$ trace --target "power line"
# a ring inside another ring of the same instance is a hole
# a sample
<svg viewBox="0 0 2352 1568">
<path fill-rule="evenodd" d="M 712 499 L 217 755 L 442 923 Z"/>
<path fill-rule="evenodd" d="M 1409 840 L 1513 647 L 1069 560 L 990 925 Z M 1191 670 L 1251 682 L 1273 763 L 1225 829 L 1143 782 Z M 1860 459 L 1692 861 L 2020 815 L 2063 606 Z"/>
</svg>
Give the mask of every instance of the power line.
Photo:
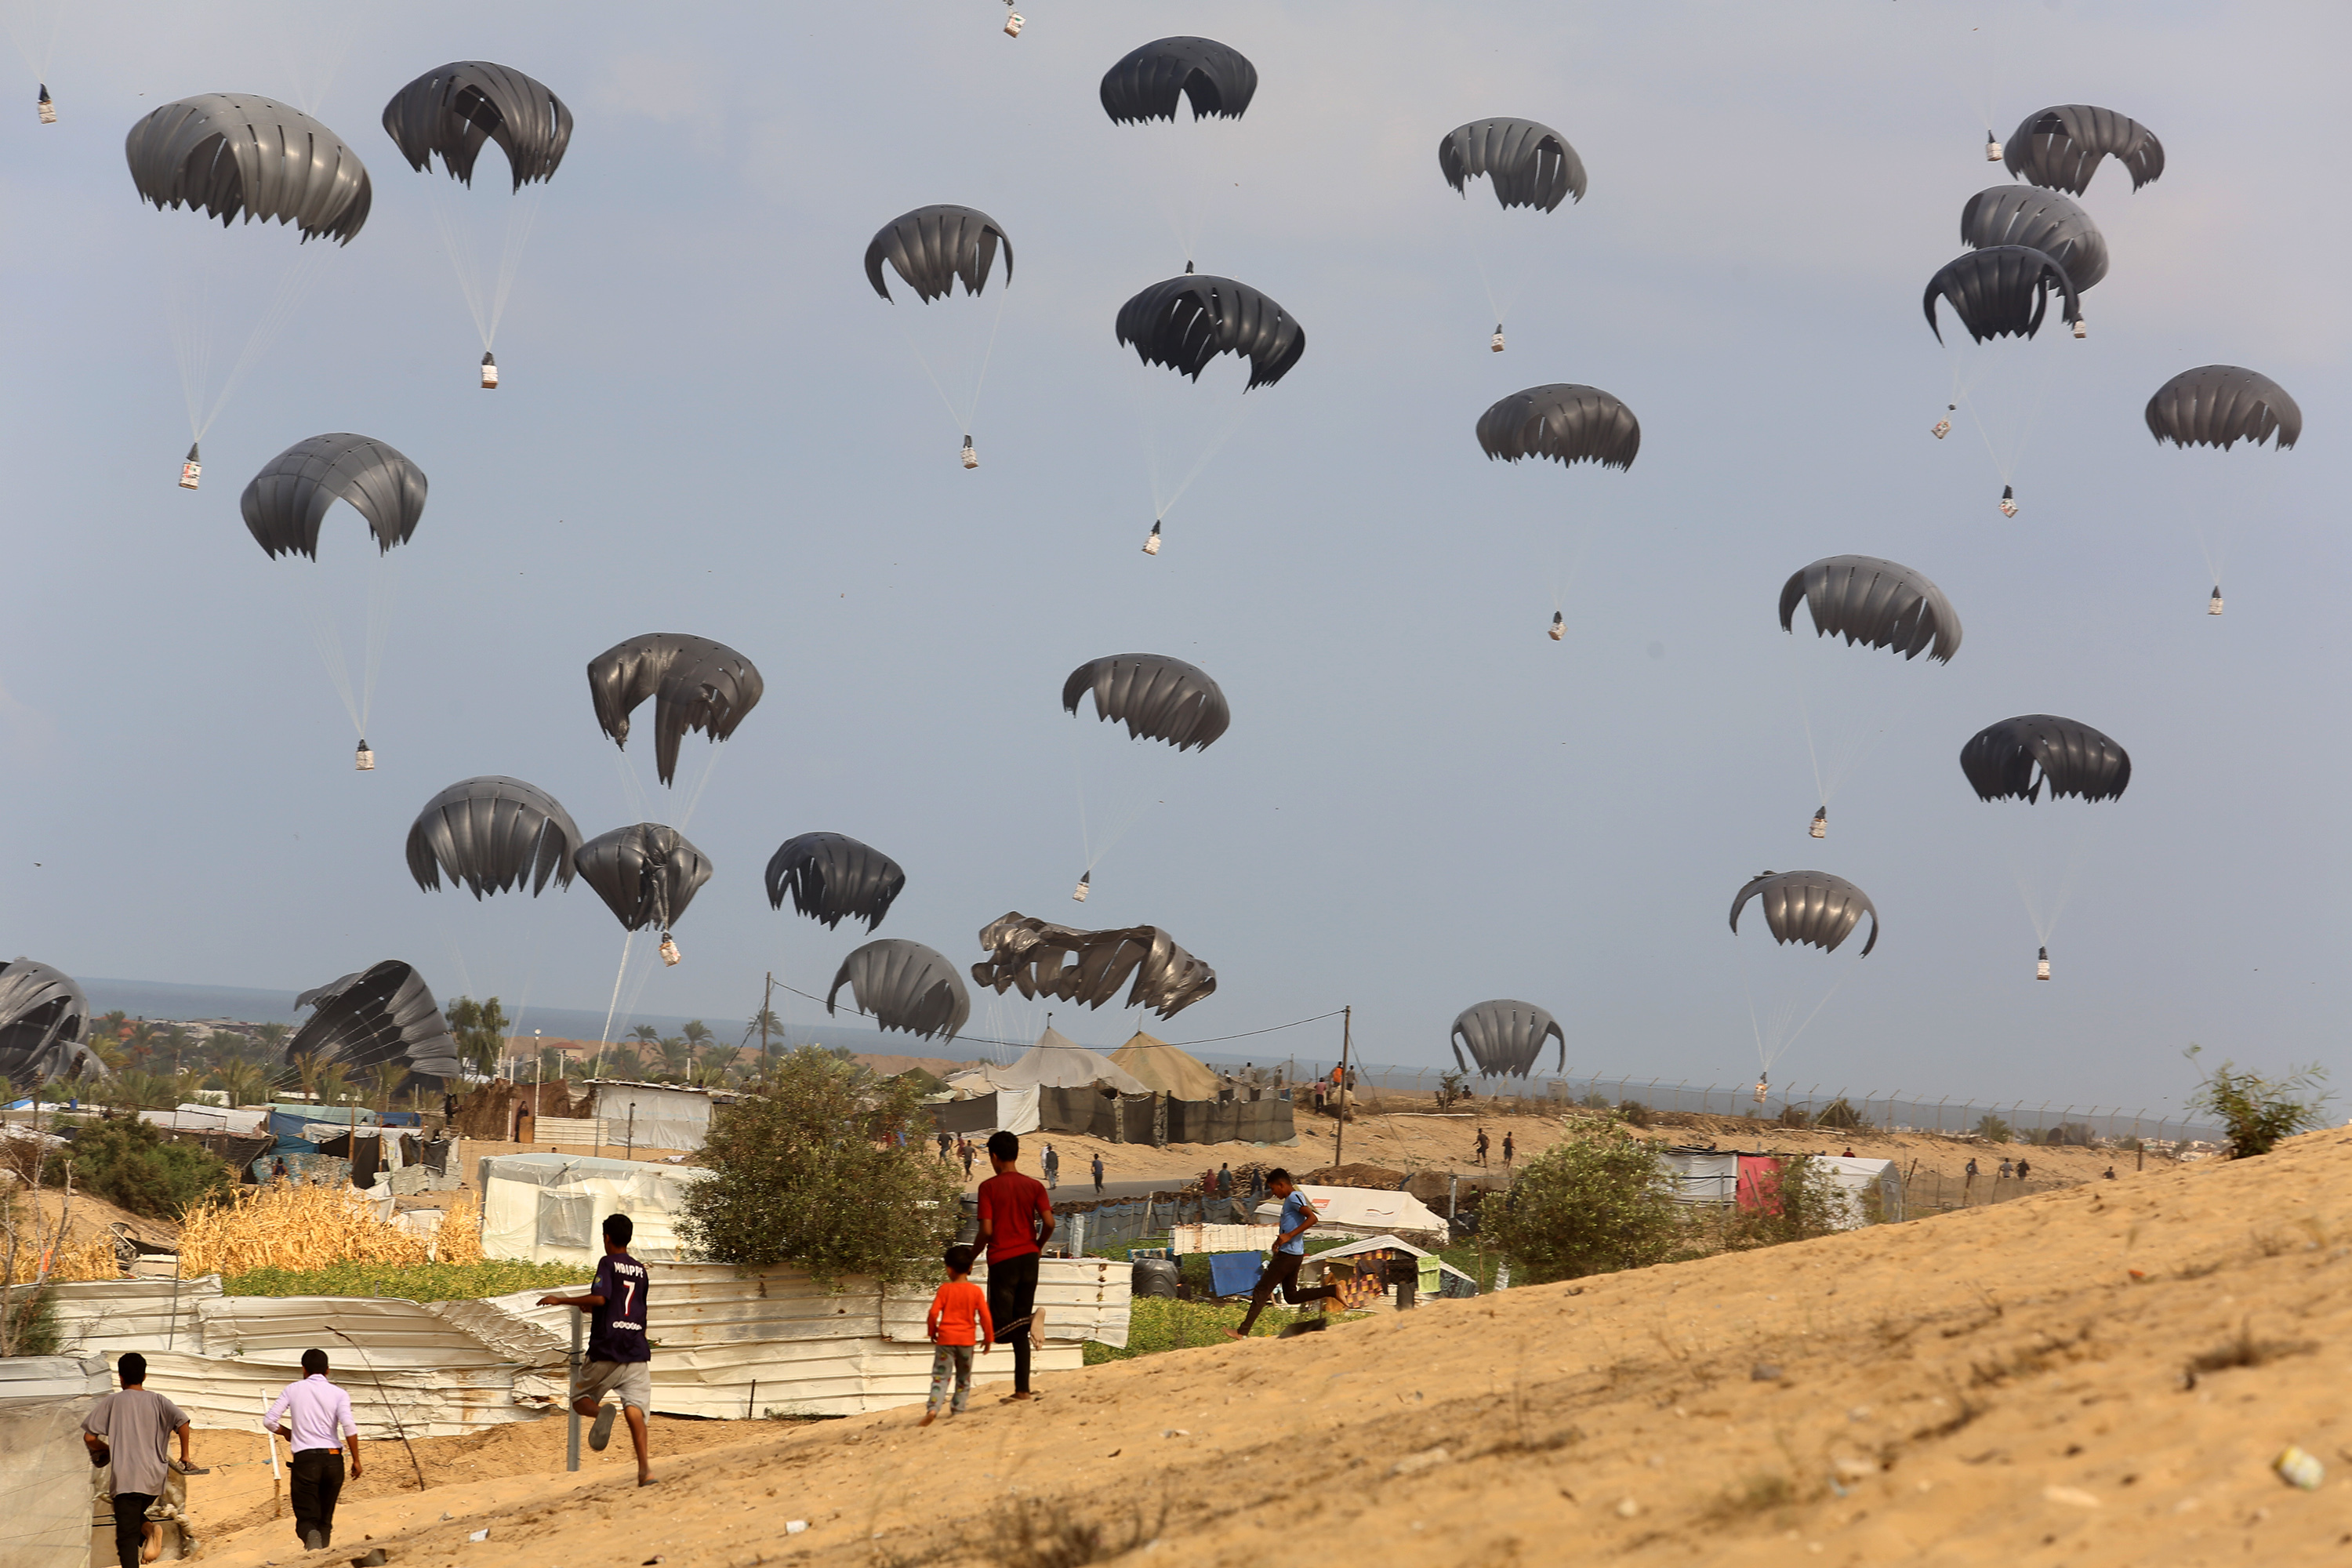
<svg viewBox="0 0 2352 1568">
<path fill-rule="evenodd" d="M 1220 1037 L 1163 1043 L 1181 1047 L 1223 1042 L 1292 1028 L 1339 1016 L 1344 1009 L 1333 1009 L 1323 1014 L 1263 1028 Z M 962 1042 L 1025 1047 L 1034 1045 L 1034 1041 L 1000 1039 L 959 1035 L 956 1038 Z M 776 988 L 827 1005 L 829 1013 L 834 1006 L 827 999 L 779 982 Z M 853 1015 L 862 1017 L 870 1017 L 875 1016 L 853 1005 Z"/>
</svg>

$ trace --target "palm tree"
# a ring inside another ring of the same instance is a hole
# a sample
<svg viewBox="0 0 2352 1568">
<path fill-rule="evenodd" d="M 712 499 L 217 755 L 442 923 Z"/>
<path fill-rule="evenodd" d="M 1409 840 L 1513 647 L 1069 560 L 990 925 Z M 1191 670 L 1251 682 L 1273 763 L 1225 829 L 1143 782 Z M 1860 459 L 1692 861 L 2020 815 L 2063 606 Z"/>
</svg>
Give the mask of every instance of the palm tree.
<svg viewBox="0 0 2352 1568">
<path fill-rule="evenodd" d="M 394 1060 L 377 1064 L 368 1074 L 373 1081 L 377 1094 L 377 1110 L 381 1112 L 389 1111 L 392 1096 L 409 1074 L 405 1064 Z"/>
<path fill-rule="evenodd" d="M 268 1088 L 266 1077 L 258 1066 L 239 1060 L 225 1068 L 218 1075 L 231 1108 L 266 1101 Z"/>
<path fill-rule="evenodd" d="M 280 1023 L 272 1022 L 255 1026 L 254 1037 L 265 1052 L 273 1057 L 281 1053 L 286 1040 L 292 1031 L 289 1026 Z"/>
<path fill-rule="evenodd" d="M 772 1009 L 763 1007 L 753 1014 L 749 1021 L 743 1036 L 743 1043 L 747 1044 L 755 1037 L 772 1037 L 780 1040 L 783 1033 L 783 1026 Z"/>
<path fill-rule="evenodd" d="M 688 1043 L 698 1047 L 707 1045 L 713 1039 L 713 1034 L 700 1019 L 689 1020 L 683 1027 L 681 1033 Z"/>
<path fill-rule="evenodd" d="M 632 1028 L 627 1037 L 646 1044 L 659 1045 L 661 1038 L 658 1029 L 649 1025 L 640 1024 Z"/>
<path fill-rule="evenodd" d="M 682 1037 L 656 1037 L 654 1042 L 661 1053 L 668 1075 L 684 1077 L 692 1064 L 693 1051 Z"/>
</svg>

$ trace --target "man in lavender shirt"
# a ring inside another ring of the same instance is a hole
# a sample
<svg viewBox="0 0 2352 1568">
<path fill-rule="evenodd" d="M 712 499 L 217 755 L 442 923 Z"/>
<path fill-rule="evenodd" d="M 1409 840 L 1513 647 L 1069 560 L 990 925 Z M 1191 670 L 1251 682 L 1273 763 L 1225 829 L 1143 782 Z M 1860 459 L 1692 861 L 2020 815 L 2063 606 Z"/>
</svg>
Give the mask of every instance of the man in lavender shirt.
<svg viewBox="0 0 2352 1568">
<path fill-rule="evenodd" d="M 292 1451 L 289 1490 L 296 1531 L 305 1548 L 313 1550 L 331 1545 L 335 1508 L 345 1476 L 343 1446 L 349 1447 L 349 1479 L 356 1480 L 364 1473 L 349 1394 L 329 1380 L 330 1360 L 321 1349 L 306 1350 L 300 1360 L 304 1378 L 287 1386 L 268 1409 L 264 1424 L 272 1433 L 288 1438 Z"/>
</svg>

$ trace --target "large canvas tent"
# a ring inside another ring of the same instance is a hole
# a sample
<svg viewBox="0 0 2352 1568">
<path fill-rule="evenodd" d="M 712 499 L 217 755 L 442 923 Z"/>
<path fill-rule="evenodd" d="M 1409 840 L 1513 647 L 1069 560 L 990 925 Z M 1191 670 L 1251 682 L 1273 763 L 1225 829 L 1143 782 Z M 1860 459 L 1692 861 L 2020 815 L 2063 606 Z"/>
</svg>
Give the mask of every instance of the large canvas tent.
<svg viewBox="0 0 2352 1568">
<path fill-rule="evenodd" d="M 1214 1071 L 1182 1049 L 1139 1031 L 1108 1058 L 1150 1089 L 1183 1100 L 1208 1100 L 1216 1099 L 1222 1086 Z"/>
<path fill-rule="evenodd" d="M 1085 1088 L 1099 1083 L 1126 1093 L 1146 1093 L 1151 1088 L 1103 1054 L 1077 1045 L 1049 1026 L 1031 1049 L 1010 1067 L 989 1069 L 989 1077 L 999 1089 Z"/>
</svg>

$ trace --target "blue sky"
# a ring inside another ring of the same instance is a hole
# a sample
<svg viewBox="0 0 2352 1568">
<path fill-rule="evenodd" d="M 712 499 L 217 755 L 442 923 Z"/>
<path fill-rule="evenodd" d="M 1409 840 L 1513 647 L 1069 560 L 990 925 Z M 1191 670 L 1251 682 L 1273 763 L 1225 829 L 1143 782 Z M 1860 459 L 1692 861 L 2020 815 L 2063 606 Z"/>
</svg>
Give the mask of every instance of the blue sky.
<svg viewBox="0 0 2352 1568">
<path fill-rule="evenodd" d="M 759 871 L 783 837 L 824 828 L 866 838 L 907 867 L 909 886 L 882 930 L 976 960 L 975 931 L 1004 911 L 1164 927 L 1219 971 L 1219 993 L 1156 1032 L 1194 1039 L 1355 1005 L 1358 1048 L 1376 1061 L 1437 1062 L 1454 1014 L 1489 995 L 1526 996 L 1564 1021 L 1572 1070 L 1737 1082 L 1757 1069 L 1752 1003 L 1816 999 L 1837 964 L 1852 970 L 1775 1076 L 1937 1093 L 2160 1104 L 2187 1087 L 2186 1043 L 2264 1066 L 2337 1058 L 2346 1010 L 2341 607 L 2346 213 L 2333 170 L 2349 18 L 2325 5 L 1034 5 L 1016 41 L 992 0 L 814 7 L 548 5 L 211 5 L 201 16 L 41 3 L 7 9 L 20 37 L 63 16 L 46 68 L 61 123 L 38 127 L 26 60 L 0 113 L 0 195 L 12 216 L 0 353 L 12 611 L 0 624 L 0 737 L 13 848 L 0 864 L 1 944 L 76 973 L 293 989 L 400 955 L 436 986 L 594 1010 L 613 997 L 622 933 L 584 885 L 535 900 L 419 892 L 400 847 L 425 798 L 470 773 L 516 773 L 556 794 L 587 831 L 678 817 L 719 870 L 677 930 L 687 963 L 655 973 L 640 941 L 619 992 L 646 1015 L 742 1016 L 767 970 L 816 992 L 859 937 L 768 910 Z M 2163 137 L 2168 172 L 2139 193 L 2110 164 L 2084 198 L 2114 254 L 2084 342 L 2045 333 L 1979 384 L 1986 418 L 2018 425 L 2016 521 L 1973 425 L 1932 440 L 1954 374 L 1917 310 L 1970 193 L 2005 179 L 1980 144 L 2047 102 L 2111 104 Z M 578 116 L 497 334 L 502 389 L 474 389 L 479 347 L 435 212 L 500 233 L 506 165 L 494 149 L 462 201 L 407 169 L 377 122 L 384 99 L 419 71 L 457 57 L 506 61 L 550 83 Z M 374 214 L 343 251 L 140 205 L 121 141 L 155 103 L 215 89 L 307 103 L 369 163 Z M 366 637 L 369 554 L 355 514 L 331 514 L 319 566 L 264 557 L 236 511 L 245 479 L 295 439 L 331 429 L 378 435 L 425 468 L 432 498 L 398 568 L 369 731 L 379 770 L 352 771 L 352 730 L 313 646 L 307 601 L 356 658 Z M 1196 260 L 1280 300 L 1309 333 L 1300 366 L 1257 393 L 1144 558 L 1153 499 L 1138 401 L 1181 440 L 1213 419 L 1111 341 L 1118 303 L 1181 267 L 1190 200 Z M 890 316 L 862 277 L 865 240 L 897 213 L 936 201 L 989 211 L 1017 247 L 965 472 L 954 427 Z M 588 709 L 584 661 L 649 629 L 716 637 L 759 663 L 767 697 L 719 753 L 689 736 L 677 791 L 654 787 L 644 740 L 621 771 Z M 1493 198 L 1444 187 L 1433 152 L 1450 126 L 1495 113 L 1542 120 L 1580 149 L 1591 195 L 1518 236 L 1531 271 L 1497 356 L 1472 243 Z M 1938 581 L 1967 627 L 1948 668 L 1782 635 L 1773 607 L 1790 572 L 1844 552 L 1890 556 Z M 1979 727 L 2034 710 L 2083 718 L 2131 750 L 2132 789 L 2114 806 L 1980 805 L 1954 759 Z M 1177 755 L 1059 710 L 1062 677 L 1095 655 L 1139 649 L 1192 658 L 1223 682 L 1235 722 L 1211 752 Z M 1471 430 L 1496 397 L 1552 380 L 1602 385 L 1637 411 L 1645 439 L 1630 474 L 1488 464 Z M 2217 360 L 2266 370 L 2302 404 L 2302 445 L 2211 463 L 2154 447 L 2139 409 L 2168 375 Z M 1095 99 L 1101 71 L 1136 44 L 1189 31 L 1243 49 L 1262 84 L 1238 125 L 1113 127 Z M 1833 870 L 1872 892 L 1886 932 L 1866 962 L 1780 950 L 1724 928 L 1732 892 L 1764 867 Z M 308 289 L 206 432 L 202 490 L 173 486 L 189 435 L 172 334 L 205 277 L 219 364 L 294 259 Z M 1806 724 L 1872 736 L 1817 845 Z M 2027 889 L 2065 884 L 2051 984 L 2036 984 Z M 1103 823 L 1148 800 L 1077 907 L 1067 894 Z M 979 1002 L 974 1032 L 1025 1038 L 1044 1005 Z M 1060 1012 L 1080 1038 L 1117 1040 L 1138 1018 Z M 2205 616 L 2212 542 L 2226 541 L 2227 616 Z"/>
</svg>

